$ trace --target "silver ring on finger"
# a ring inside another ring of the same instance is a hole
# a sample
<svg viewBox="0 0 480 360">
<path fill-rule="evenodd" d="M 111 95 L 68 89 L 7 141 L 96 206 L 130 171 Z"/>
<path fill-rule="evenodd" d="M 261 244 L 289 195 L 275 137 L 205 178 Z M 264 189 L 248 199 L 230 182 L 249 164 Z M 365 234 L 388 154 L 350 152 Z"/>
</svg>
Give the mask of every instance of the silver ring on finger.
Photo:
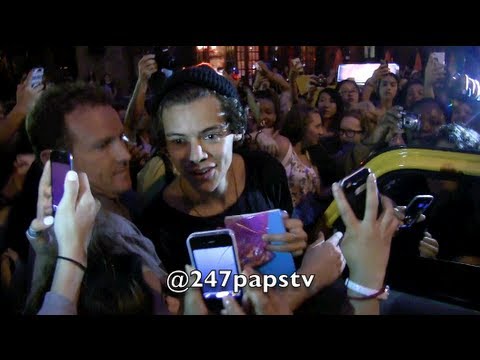
<svg viewBox="0 0 480 360">
<path fill-rule="evenodd" d="M 405 217 L 405 216 L 399 209 L 395 208 L 394 209 L 394 214 L 397 219 L 403 222 L 403 221 Z"/>
</svg>

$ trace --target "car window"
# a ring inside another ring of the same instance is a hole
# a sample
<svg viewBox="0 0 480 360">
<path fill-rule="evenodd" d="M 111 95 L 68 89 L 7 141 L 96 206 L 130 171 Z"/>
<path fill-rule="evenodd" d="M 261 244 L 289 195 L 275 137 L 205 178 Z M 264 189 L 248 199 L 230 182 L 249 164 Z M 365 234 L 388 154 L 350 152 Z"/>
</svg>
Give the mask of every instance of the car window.
<svg viewBox="0 0 480 360">
<path fill-rule="evenodd" d="M 389 197 L 398 205 L 407 205 L 414 196 L 423 194 L 434 196 L 433 204 L 425 212 L 426 220 L 416 224 L 410 228 L 402 229 L 398 232 L 395 238 L 394 250 L 410 255 L 419 256 L 418 246 L 426 231 L 438 242 L 438 259 L 465 263 L 476 266 L 480 266 L 480 240 L 477 236 L 480 232 L 480 198 L 479 194 L 480 178 L 466 175 L 445 169 L 439 172 L 430 172 L 417 170 L 413 171 L 398 171 L 387 174 L 378 181 L 381 192 Z"/>
</svg>

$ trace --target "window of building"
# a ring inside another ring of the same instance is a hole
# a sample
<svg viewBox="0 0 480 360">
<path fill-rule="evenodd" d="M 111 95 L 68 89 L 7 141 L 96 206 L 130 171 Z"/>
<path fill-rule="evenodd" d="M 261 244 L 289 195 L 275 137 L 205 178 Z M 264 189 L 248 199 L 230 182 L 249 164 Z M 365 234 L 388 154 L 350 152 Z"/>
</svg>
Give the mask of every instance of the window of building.
<svg viewBox="0 0 480 360">
<path fill-rule="evenodd" d="M 236 48 L 237 60 L 237 64 L 240 76 L 244 76 L 248 79 L 252 79 L 254 72 L 254 67 L 255 63 L 259 61 L 260 57 L 259 56 L 259 46 L 237 46 Z"/>
</svg>

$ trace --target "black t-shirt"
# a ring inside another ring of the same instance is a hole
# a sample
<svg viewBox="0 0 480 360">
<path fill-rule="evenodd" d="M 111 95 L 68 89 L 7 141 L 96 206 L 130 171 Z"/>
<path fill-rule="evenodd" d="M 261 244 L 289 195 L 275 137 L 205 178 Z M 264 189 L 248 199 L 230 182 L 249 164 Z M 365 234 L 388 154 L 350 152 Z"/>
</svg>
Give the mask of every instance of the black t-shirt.
<svg viewBox="0 0 480 360">
<path fill-rule="evenodd" d="M 307 150 L 310 156 L 311 161 L 317 168 L 319 172 L 320 177 L 322 186 L 331 186 L 333 182 L 337 181 L 343 177 L 343 175 L 339 170 L 338 172 L 337 166 L 331 154 L 329 154 L 329 150 L 321 143 L 308 147 Z"/>
<path fill-rule="evenodd" d="M 198 217 L 183 213 L 168 205 L 163 198 L 163 190 L 154 198 L 144 212 L 138 224 L 143 234 L 152 240 L 155 246 L 157 253 L 168 271 L 183 270 L 185 265 L 190 263 L 186 242 L 188 235 L 196 231 L 213 230 L 224 226 L 224 220 L 225 216 L 256 212 L 279 208 L 291 214 L 292 210 L 292 203 L 285 171 L 280 162 L 266 153 L 257 151 L 243 151 L 239 153 L 244 160 L 246 169 L 245 188 L 236 202 L 222 213 L 217 215 L 206 217 Z"/>
</svg>

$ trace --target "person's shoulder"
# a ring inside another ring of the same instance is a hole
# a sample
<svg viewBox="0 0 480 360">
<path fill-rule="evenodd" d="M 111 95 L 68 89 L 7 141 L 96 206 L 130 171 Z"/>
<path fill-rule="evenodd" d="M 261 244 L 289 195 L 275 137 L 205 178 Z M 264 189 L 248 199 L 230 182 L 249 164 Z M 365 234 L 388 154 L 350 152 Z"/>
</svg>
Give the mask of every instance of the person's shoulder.
<svg viewBox="0 0 480 360">
<path fill-rule="evenodd" d="M 274 157 L 267 153 L 263 151 L 255 150 L 244 152 L 239 154 L 244 160 L 247 173 L 249 178 L 254 178 L 261 181 L 268 180 L 266 181 L 271 181 L 277 177 L 281 174 L 285 172 L 283 165 Z"/>
<path fill-rule="evenodd" d="M 308 147 L 307 146 L 306 152 L 307 150 L 310 157 L 311 157 L 312 161 L 315 161 L 315 159 L 320 159 L 322 160 L 330 157 L 328 150 L 323 144 L 319 143 L 318 144 L 312 145 Z"/>
<path fill-rule="evenodd" d="M 321 138 L 320 137 L 319 145 L 320 145 L 326 150 L 329 155 L 334 154 L 338 152 L 342 147 L 342 144 L 338 136 L 326 136 Z"/>
<path fill-rule="evenodd" d="M 237 153 L 245 160 L 246 166 L 250 166 L 254 167 L 259 168 L 266 166 L 272 166 L 281 165 L 277 159 L 266 152 L 258 150 L 244 150 Z"/>
<path fill-rule="evenodd" d="M 358 143 L 353 146 L 351 150 L 354 154 L 354 156 L 362 160 L 364 160 L 370 154 L 371 150 L 368 146 L 361 143 Z"/>
<path fill-rule="evenodd" d="M 146 201 L 144 198 L 141 214 L 142 220 L 153 216 L 154 217 L 159 215 L 157 214 L 162 214 L 162 216 L 169 213 L 164 209 L 168 206 L 164 199 L 164 193 L 168 185 L 159 190 L 159 191 Z"/>
<path fill-rule="evenodd" d="M 279 147 L 286 148 L 288 151 L 288 148 L 290 145 L 291 144 L 289 139 L 286 137 L 282 135 L 278 134 L 279 135 L 275 136 L 275 140 L 277 143 Z"/>
</svg>

